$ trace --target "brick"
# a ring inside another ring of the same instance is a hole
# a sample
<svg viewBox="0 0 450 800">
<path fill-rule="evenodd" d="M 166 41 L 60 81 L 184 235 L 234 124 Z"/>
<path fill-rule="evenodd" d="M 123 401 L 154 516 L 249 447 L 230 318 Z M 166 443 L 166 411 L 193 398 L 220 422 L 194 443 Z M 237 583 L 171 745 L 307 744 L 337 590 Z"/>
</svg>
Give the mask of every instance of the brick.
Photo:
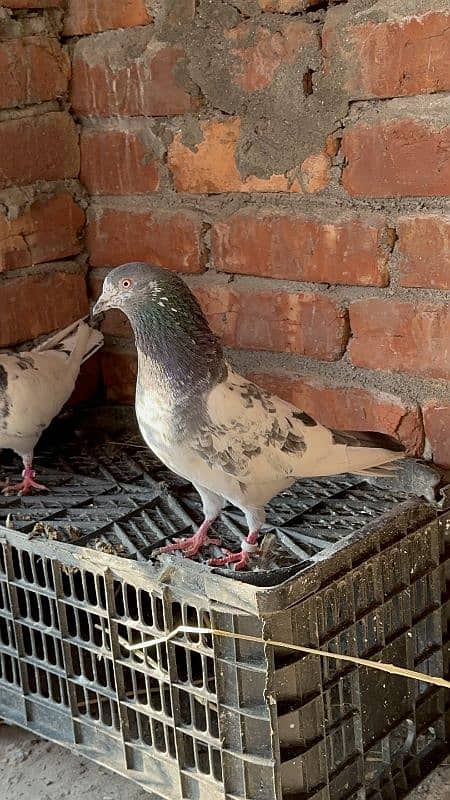
<svg viewBox="0 0 450 800">
<path fill-rule="evenodd" d="M 327 361 L 337 360 L 342 356 L 348 336 L 346 313 L 338 304 L 322 295 L 313 293 L 235 289 L 228 286 L 202 286 L 196 287 L 195 292 L 214 331 L 223 338 L 224 343 L 228 346 L 244 349 L 295 353 Z"/>
<path fill-rule="evenodd" d="M 212 229 L 212 258 L 217 269 L 227 272 L 261 276 L 291 280 L 324 282 L 338 284 L 387 286 L 388 280 L 388 262 L 392 241 L 392 233 L 381 215 L 336 219 L 330 222 L 306 215 L 263 211 L 265 212 L 239 212 L 228 218 L 215 224 Z"/>
<path fill-rule="evenodd" d="M 69 0 L 67 9 L 64 19 L 63 35 L 70 36 L 84 34 L 89 34 L 116 28 L 126 28 L 148 24 L 152 22 L 152 18 L 147 8 L 144 0 Z"/>
<path fill-rule="evenodd" d="M 100 361 L 100 353 L 98 352 L 82 364 L 80 370 L 73 393 L 65 405 L 68 407 L 73 407 L 93 399 L 98 392 L 101 380 Z M 97 398 L 99 401 L 103 398 Z"/>
<path fill-rule="evenodd" d="M 371 21 L 355 21 L 352 6 L 328 10 L 323 35 L 324 56 L 332 61 L 327 66 L 327 70 L 343 76 L 343 84 L 350 97 L 360 99 L 377 97 L 386 98 L 432 92 L 448 91 L 450 87 L 450 11 L 439 11 L 407 16 L 397 12 L 394 18 L 379 22 Z"/>
<path fill-rule="evenodd" d="M 284 174 L 275 174 L 267 178 L 260 178 L 254 175 L 242 177 L 238 169 L 236 155 L 242 121 L 237 117 L 231 117 L 226 120 L 213 119 L 199 122 L 203 139 L 192 149 L 183 143 L 182 133 L 177 133 L 168 149 L 168 163 L 174 179 L 175 188 L 178 192 L 195 193 L 247 192 L 285 192 L 302 193 L 302 187 L 295 168 Z M 325 188 L 323 165 L 312 180 L 309 175 L 308 158 L 305 163 L 306 191 L 319 191 Z M 327 166 L 325 181 L 330 180 Z"/>
<path fill-rule="evenodd" d="M 2 283 L 2 323 L 0 327 L 0 347 L 5 347 L 33 339 L 40 335 L 63 327 L 88 313 L 88 304 L 85 279 L 83 273 L 54 268 L 51 272 L 34 274 L 13 278 Z"/>
<path fill-rule="evenodd" d="M 419 455 L 423 451 L 424 431 L 420 412 L 416 404 L 403 402 L 400 398 L 378 391 L 351 386 L 332 386 L 316 379 L 288 374 L 251 373 L 248 377 L 266 389 L 276 394 L 312 416 L 319 422 L 329 428 L 340 430 L 373 431 L 387 434 L 397 438 L 406 448 L 410 454 Z"/>
<path fill-rule="evenodd" d="M 226 32 L 225 37 L 237 45 L 230 50 L 234 59 L 233 80 L 235 84 L 247 91 L 260 91 L 270 86 L 278 70 L 281 65 L 293 65 L 297 60 L 302 49 L 306 47 L 311 48 L 315 51 L 319 51 L 319 38 L 315 27 L 301 19 L 297 19 L 289 22 L 281 22 L 275 32 L 262 25 L 258 26 L 255 31 L 251 21 L 246 21 Z"/>
<path fill-rule="evenodd" d="M 29 210 L 21 214 L 15 220 L 8 220 L 6 216 L 0 215 L 0 271 L 19 268 L 54 260 L 61 259 L 78 254 L 81 250 L 80 237 L 84 222 L 84 213 L 69 194 L 60 194 L 48 199 L 38 199 L 31 206 Z"/>
<path fill-rule="evenodd" d="M 355 196 L 384 197 L 450 195 L 450 124 L 440 125 L 411 118 L 405 118 L 368 123 L 363 121 L 345 130 L 342 141 L 342 153 L 346 162 L 343 173 L 343 184 L 348 193 Z"/>
<path fill-rule="evenodd" d="M 450 216 L 434 215 L 419 215 L 402 216 L 398 221 L 396 227 L 398 238 L 399 262 L 399 281 L 401 286 L 408 287 L 416 287 L 450 289 Z"/>
<path fill-rule="evenodd" d="M 75 111 L 81 114 L 107 117 L 114 116 L 159 116 L 183 114 L 198 107 L 198 99 L 190 95 L 184 86 L 188 81 L 185 65 L 185 52 L 180 45 L 167 45 L 155 39 L 150 26 L 121 31 L 111 31 L 80 40 L 76 43 L 74 51 L 72 87 L 72 105 Z"/>
<path fill-rule="evenodd" d="M 81 169 L 80 180 L 91 194 L 100 194 L 121 195 L 146 193 L 156 191 L 159 186 L 159 163 L 153 152 L 145 143 L 145 130 L 141 136 L 133 131 L 119 130 L 99 130 L 83 128 L 81 136 Z"/>
<path fill-rule="evenodd" d="M 317 154 L 312 154 L 305 159 L 302 164 L 300 169 L 302 188 L 309 194 L 316 193 L 325 189 L 329 184 L 331 176 L 330 168 L 331 164 L 330 159 L 325 151 Z"/>
<path fill-rule="evenodd" d="M 65 3 L 65 0 L 0 0 L 0 7 L 5 7 L 11 9 L 34 9 L 62 7 Z"/>
<path fill-rule="evenodd" d="M 128 404 L 134 404 L 135 391 L 137 371 L 137 362 L 136 353 L 118 349 L 112 350 L 103 349 L 101 352 L 101 363 L 104 388 L 106 400 L 109 402 Z"/>
<path fill-rule="evenodd" d="M 353 364 L 371 369 L 404 372 L 431 378 L 446 379 L 450 378 L 450 310 L 449 306 L 422 302 L 412 303 L 376 298 L 354 301 L 350 306 L 350 324 L 353 336 L 349 346 L 350 358 Z"/>
<path fill-rule="evenodd" d="M 433 456 L 433 461 L 442 467 L 450 469 L 450 403 L 443 401 L 429 401 L 423 408 L 423 415 L 426 435 L 428 440 L 431 445 Z"/>
<path fill-rule="evenodd" d="M 0 84 L 0 108 L 6 108 L 47 101 L 64 95 L 67 90 L 70 73 L 70 62 L 67 54 L 61 47 L 55 38 L 40 36 L 33 36 L 20 39 L 12 39 L 0 42 L 0 73 L 2 77 Z"/>
<path fill-rule="evenodd" d="M 54 180 L 77 177 L 79 172 L 79 156 L 78 137 L 74 121 L 67 112 L 51 112 L 44 115 L 0 122 L 0 189 L 7 188 L 13 185 L 24 185 L 40 180 Z"/>
<path fill-rule="evenodd" d="M 156 265 L 183 272 L 199 272 L 203 269 L 201 246 L 201 223 L 198 217 L 192 212 L 151 210 L 142 212 L 126 211 L 107 209 L 88 225 L 87 240 L 91 266 L 114 266 L 130 261 L 146 261 Z"/>
</svg>

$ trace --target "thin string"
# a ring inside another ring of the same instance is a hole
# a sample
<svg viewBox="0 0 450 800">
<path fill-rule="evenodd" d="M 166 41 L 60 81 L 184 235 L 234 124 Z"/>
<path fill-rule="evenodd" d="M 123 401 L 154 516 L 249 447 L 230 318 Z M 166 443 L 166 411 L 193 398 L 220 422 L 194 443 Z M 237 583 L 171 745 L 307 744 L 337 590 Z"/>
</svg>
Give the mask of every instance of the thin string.
<svg viewBox="0 0 450 800">
<path fill-rule="evenodd" d="M 450 690 L 450 681 L 440 677 L 425 674 L 391 664 L 373 661 L 353 656 L 335 653 L 284 642 L 210 628 L 205 628 L 181 625 L 165 636 L 131 645 L 124 641 L 123 644 L 130 652 L 144 650 L 170 641 L 180 634 L 185 633 L 214 636 L 240 640 L 292 650 L 325 658 L 349 662 L 361 666 L 391 674 L 408 678 L 425 683 L 445 688 Z"/>
</svg>

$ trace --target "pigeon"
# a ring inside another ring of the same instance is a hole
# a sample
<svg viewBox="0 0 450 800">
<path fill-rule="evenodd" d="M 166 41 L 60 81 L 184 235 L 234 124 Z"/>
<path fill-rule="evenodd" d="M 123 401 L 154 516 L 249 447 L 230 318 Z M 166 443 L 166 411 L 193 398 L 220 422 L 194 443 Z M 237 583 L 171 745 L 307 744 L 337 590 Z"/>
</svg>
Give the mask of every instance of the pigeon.
<svg viewBox="0 0 450 800">
<path fill-rule="evenodd" d="M 256 385 L 235 372 L 225 358 L 220 340 L 211 330 L 197 301 L 187 286 L 175 273 L 143 263 L 129 263 L 113 269 L 104 280 L 102 293 L 93 309 L 94 315 L 116 307 L 128 317 L 134 332 L 138 356 L 138 370 L 135 401 L 137 421 L 146 444 L 169 469 L 191 482 L 200 495 L 205 519 L 196 533 L 162 548 L 163 553 L 180 550 L 188 557 L 194 557 L 209 542 L 208 532 L 227 502 L 244 512 L 248 531 L 239 552 L 229 552 L 208 562 L 213 566 L 234 565 L 235 569 L 248 569 L 249 559 L 258 552 L 258 536 L 265 519 L 265 504 L 299 479 L 348 473 L 375 474 L 384 466 L 404 457 L 403 449 L 397 441 L 379 434 L 332 431 L 321 425 L 308 414 Z"/>
<path fill-rule="evenodd" d="M 23 464 L 22 482 L 14 485 L 7 484 L 3 490 L 5 494 L 17 492 L 23 495 L 29 493 L 30 489 L 44 490 L 48 487 L 35 481 L 36 474 L 33 468 L 33 451 L 42 433 L 62 408 L 71 395 L 82 364 L 103 345 L 103 335 L 81 319 L 48 338 L 29 351 L 0 353 L 0 449 L 12 449 L 21 457 Z"/>
</svg>

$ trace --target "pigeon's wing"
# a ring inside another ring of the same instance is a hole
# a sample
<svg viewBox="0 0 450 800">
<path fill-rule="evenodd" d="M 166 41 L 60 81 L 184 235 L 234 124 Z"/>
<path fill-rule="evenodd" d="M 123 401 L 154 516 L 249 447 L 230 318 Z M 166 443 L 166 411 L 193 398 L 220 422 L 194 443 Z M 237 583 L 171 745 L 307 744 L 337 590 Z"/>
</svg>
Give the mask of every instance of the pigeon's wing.
<svg viewBox="0 0 450 800">
<path fill-rule="evenodd" d="M 207 421 L 199 430 L 194 445 L 195 449 L 213 469 L 219 469 L 245 484 L 272 484 L 289 479 L 340 474 L 344 472 L 360 472 L 402 457 L 398 452 L 391 452 L 391 443 L 386 447 L 388 437 L 372 438 L 367 434 L 344 434 L 329 430 L 318 423 L 309 415 L 234 373 L 230 372 L 227 379 L 212 390 L 207 400 Z M 379 447 L 382 440 L 385 447 Z"/>
<path fill-rule="evenodd" d="M 0 354 L 0 447 L 10 447 L 19 452 L 23 452 L 22 448 L 32 447 L 38 440 L 42 432 L 59 412 L 72 393 L 81 364 L 86 354 L 102 344 L 102 335 L 91 329 L 82 321 L 75 330 L 71 328 L 69 335 L 53 343 L 57 349 L 45 349 L 33 350 L 21 353 Z"/>
<path fill-rule="evenodd" d="M 29 440 L 33 438 L 37 441 L 40 435 L 61 409 L 73 390 L 76 377 L 67 368 L 69 359 L 63 352 L 46 351 L 39 353 L 32 353 L 0 356 L 0 370 L 3 376 L 2 407 L 0 430 L 0 446 L 18 448 L 15 446 L 2 443 L 8 437 L 15 437 L 19 440 Z"/>
</svg>

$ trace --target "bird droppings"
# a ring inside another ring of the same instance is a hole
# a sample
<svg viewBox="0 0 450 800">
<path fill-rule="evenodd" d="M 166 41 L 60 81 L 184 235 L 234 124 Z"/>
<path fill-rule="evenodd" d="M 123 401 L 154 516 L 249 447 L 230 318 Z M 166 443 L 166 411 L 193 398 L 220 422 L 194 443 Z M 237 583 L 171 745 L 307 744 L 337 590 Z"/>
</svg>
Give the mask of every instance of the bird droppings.
<svg viewBox="0 0 450 800">
<path fill-rule="evenodd" d="M 35 523 L 29 536 L 29 538 L 33 538 L 36 536 L 43 536 L 49 540 L 56 541 L 76 542 L 82 533 L 79 529 L 75 528 L 69 524 L 64 525 L 58 528 L 51 523 L 39 521 Z"/>
<path fill-rule="evenodd" d="M 124 546 L 120 544 L 114 545 L 109 542 L 99 538 L 94 540 L 93 545 L 95 549 L 101 552 L 106 553 L 112 555 L 125 555 L 126 551 Z"/>
</svg>

